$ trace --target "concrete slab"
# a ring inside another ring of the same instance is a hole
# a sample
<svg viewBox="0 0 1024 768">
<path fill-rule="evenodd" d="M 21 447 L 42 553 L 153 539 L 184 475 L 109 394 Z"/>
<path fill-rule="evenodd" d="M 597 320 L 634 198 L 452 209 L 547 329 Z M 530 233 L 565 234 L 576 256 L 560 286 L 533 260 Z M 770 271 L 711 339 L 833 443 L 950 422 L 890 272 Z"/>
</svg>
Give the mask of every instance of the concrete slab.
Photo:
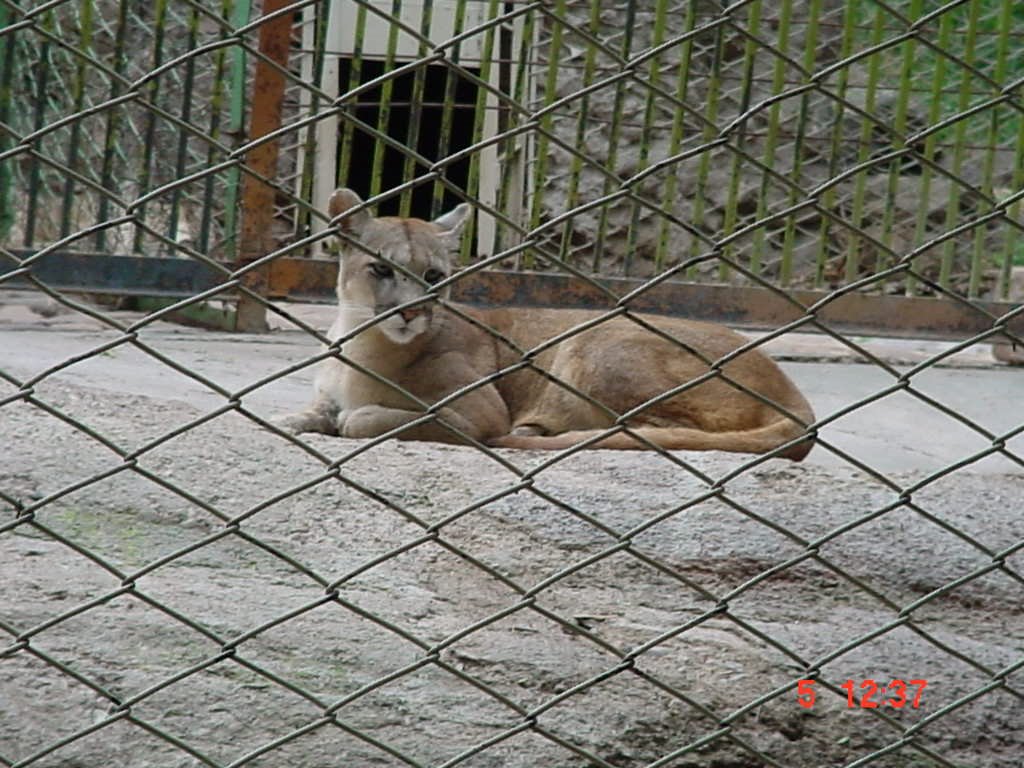
<svg viewBox="0 0 1024 768">
<path fill-rule="evenodd" d="M 882 398 L 914 363 L 936 353 L 915 343 L 891 347 L 892 370 L 848 362 L 808 339 L 776 352 L 825 420 L 822 442 L 801 466 L 775 459 L 734 475 L 751 457 L 710 452 L 681 456 L 687 467 L 641 452 L 584 451 L 519 481 L 551 456 L 531 451 L 503 451 L 501 463 L 471 448 L 388 441 L 364 451 L 366 442 L 308 435 L 307 452 L 230 411 L 178 434 L 175 429 L 223 406 L 234 395 L 248 411 L 267 417 L 305 404 L 313 374 L 308 366 L 251 391 L 244 390 L 316 353 L 316 342 L 295 330 L 248 337 L 154 324 L 133 335 L 57 311 L 46 318 L 23 306 L 0 309 L 0 403 L 0 467 L 0 504 L 8 522 L 0 540 L 4 657 L 0 686 L 0 753 L 12 764 L 67 738 L 48 764 L 164 768 L 192 758 L 126 721 L 72 740 L 111 718 L 112 704 L 132 700 L 132 718 L 163 728 L 223 765 L 303 729 L 303 737 L 262 757 L 291 768 L 382 764 L 381 750 L 322 724 L 325 704 L 343 702 L 339 716 L 428 765 L 447 763 L 476 743 L 492 745 L 473 758 L 477 768 L 510 768 L 578 764 L 581 757 L 546 739 L 506 739 L 526 711 L 540 711 L 539 725 L 589 753 L 643 765 L 719 730 L 723 719 L 776 765 L 850 765 L 902 743 L 905 727 L 928 720 L 898 761 L 918 765 L 916 748 L 972 768 L 1019 768 L 1024 736 L 1018 669 L 1024 641 L 1022 467 L 1006 457 L 988 458 L 935 478 L 990 442 L 931 401 L 996 433 L 1020 428 L 1024 370 L 998 366 L 980 353 L 975 363 L 924 369 Z M 848 680 L 927 680 L 921 710 L 851 711 L 838 686 Z M 129 466 L 106 446 L 20 397 L 25 386 L 44 404 L 82 421 L 138 460 Z M 751 765 L 749 751 L 727 742 L 698 757 L 699 765 Z M 820 685 L 813 712 L 798 708 L 793 685 L 813 668 Z M 46 661 L 41 651 L 119 697 L 113 702 Z M 843 465 L 845 452 L 885 480 Z M 520 705 L 515 709 L 482 692 L 487 686 Z M 326 584 L 338 586 L 338 601 L 324 599 Z M 123 329 L 139 318 L 112 312 Z M 331 461 L 342 461 L 338 477 L 324 472 Z"/>
</svg>

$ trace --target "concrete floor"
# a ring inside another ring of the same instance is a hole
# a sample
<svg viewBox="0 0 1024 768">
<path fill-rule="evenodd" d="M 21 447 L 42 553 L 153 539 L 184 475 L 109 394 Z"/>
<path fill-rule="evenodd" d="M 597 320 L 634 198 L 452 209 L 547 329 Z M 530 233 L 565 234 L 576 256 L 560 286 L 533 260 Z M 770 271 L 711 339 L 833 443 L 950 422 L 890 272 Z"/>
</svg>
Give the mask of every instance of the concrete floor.
<svg viewBox="0 0 1024 768">
<path fill-rule="evenodd" d="M 321 460 L 230 412 L 149 447 L 240 391 L 316 352 L 316 342 L 295 330 L 248 337 L 155 324 L 140 331 L 139 341 L 194 374 L 178 373 L 95 321 L 70 315 L 42 316 L 0 297 L 0 393 L 0 455 L 0 509 L 32 502 L 33 518 L 0 535 L 0 598 L 7 641 L 35 627 L 30 648 L 6 655 L 0 680 L 0 752 L 9 764 L 111 717 L 110 702 L 38 658 L 40 648 L 133 704 L 132 715 L 166 730 L 223 764 L 323 719 L 324 707 L 234 663 L 250 659 L 325 702 L 346 701 L 340 716 L 431 766 L 447 762 L 472 743 L 495 742 L 473 765 L 521 768 L 580 762 L 548 739 L 499 739 L 521 716 L 463 681 L 466 673 L 531 709 L 602 675 L 607 678 L 543 711 L 541 724 L 595 754 L 624 755 L 644 764 L 719 728 L 720 717 L 748 709 L 733 725 L 779 765 L 850 765 L 903 737 L 903 728 L 925 723 L 913 740 L 949 765 L 1019 768 L 1024 728 L 1017 673 L 1024 641 L 1023 467 L 1007 457 L 991 457 L 931 479 L 990 443 L 908 391 L 897 392 L 823 425 L 823 441 L 801 466 L 775 459 L 733 476 L 752 457 L 708 452 L 683 456 L 692 471 L 641 452 L 583 452 L 538 472 L 535 487 L 507 493 L 549 456 L 535 452 L 503 452 L 513 469 L 471 448 L 388 441 L 364 453 L 362 442 L 312 435 L 307 444 L 328 459 L 343 459 L 343 480 L 325 483 Z M 1024 370 L 995 364 L 988 348 L 973 348 L 911 377 L 912 387 L 998 433 L 1021 429 Z M 828 338 L 788 336 L 770 346 L 824 419 L 891 385 L 895 377 Z M 769 700 L 802 673 L 794 661 L 824 659 L 819 680 L 920 678 L 930 683 L 922 706 L 872 718 L 823 691 L 814 714 L 798 711 L 793 690 Z M 119 722 L 48 755 L 66 765 L 164 767 L 192 760 L 142 729 Z M 381 751 L 328 729 L 328 738 L 302 738 L 265 757 L 293 768 L 381 764 Z M 295 409 L 308 401 L 311 367 L 240 396 L 243 406 L 266 417 Z M 856 342 L 904 372 L 946 349 L 943 345 L 861 339 Z M 135 472 L 97 441 L 20 399 L 19 389 L 31 386 L 37 399 L 85 422 L 124 451 L 143 450 Z M 641 649 L 640 669 L 709 709 L 713 717 L 622 671 L 620 655 L 606 648 Z M 444 640 L 443 661 L 463 670 L 459 677 L 411 662 Z M 121 578 L 66 545 L 68 540 L 137 577 L 126 595 Z M 749 753 L 726 744 L 705 757 L 718 765 L 749 765 Z M 887 481 L 850 470 L 829 446 L 851 455 Z M 138 600 L 142 594 L 190 618 L 189 626 Z M 330 318 L 323 308 L 294 308 L 319 328 Z M 243 536 L 224 535 L 224 518 L 244 514 Z M 344 602 L 323 604 L 324 584 L 337 580 Z M 705 477 L 728 482 L 722 497 L 707 497 Z M 222 641 L 239 637 L 238 657 L 222 658 Z M 910 751 L 887 754 L 902 765 L 921 764 Z M 1008 441 L 1018 460 L 1024 453 L 1024 436 Z M 616 534 L 635 530 L 627 553 Z M 423 532 L 440 525 L 444 547 Z M 821 542 L 810 559 L 800 542 Z M 409 672 L 377 688 L 391 670 Z M 584 627 L 601 645 L 570 628 Z"/>
</svg>

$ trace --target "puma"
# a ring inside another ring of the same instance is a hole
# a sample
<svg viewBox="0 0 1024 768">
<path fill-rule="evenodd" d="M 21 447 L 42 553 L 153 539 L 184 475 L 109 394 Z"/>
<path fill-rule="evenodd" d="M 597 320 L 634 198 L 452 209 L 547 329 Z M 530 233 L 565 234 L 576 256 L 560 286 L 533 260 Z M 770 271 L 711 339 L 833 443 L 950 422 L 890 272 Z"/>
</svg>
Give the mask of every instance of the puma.
<svg viewBox="0 0 1024 768">
<path fill-rule="evenodd" d="M 762 454 L 786 446 L 778 454 L 798 462 L 808 454 L 814 438 L 805 428 L 815 419 L 808 402 L 774 362 L 758 350 L 748 350 L 720 365 L 721 376 L 688 347 L 714 363 L 746 343 L 746 338 L 718 325 L 658 316 L 615 316 L 599 322 L 601 311 L 518 308 L 483 309 L 434 301 L 431 287 L 453 274 L 453 251 L 471 210 L 465 203 L 433 221 L 371 216 L 353 191 L 340 188 L 330 198 L 329 213 L 341 229 L 366 249 L 342 241 L 338 285 L 339 313 L 328 335 L 333 342 L 363 327 L 342 344 L 341 353 L 352 365 L 332 357 L 322 363 L 316 378 L 314 402 L 308 410 L 282 418 L 278 425 L 292 432 L 318 432 L 352 438 L 373 438 L 403 427 L 397 438 L 463 443 L 464 437 L 501 448 L 562 449 L 593 439 L 588 448 L 714 450 Z M 582 324 L 588 327 L 547 347 L 548 341 Z M 412 397 L 430 406 L 458 392 L 431 415 Z M 528 367 L 519 353 L 486 327 L 530 354 Z M 705 376 L 701 383 L 674 393 L 675 388 Z M 762 395 L 776 408 L 745 392 L 744 388 Z"/>
</svg>

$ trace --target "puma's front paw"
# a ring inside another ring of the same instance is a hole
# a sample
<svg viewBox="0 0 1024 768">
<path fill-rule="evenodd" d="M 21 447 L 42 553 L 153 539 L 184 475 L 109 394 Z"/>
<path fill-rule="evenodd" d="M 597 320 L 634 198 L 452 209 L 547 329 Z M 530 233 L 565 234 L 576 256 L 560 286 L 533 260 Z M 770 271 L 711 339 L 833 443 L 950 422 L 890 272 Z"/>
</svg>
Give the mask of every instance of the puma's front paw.
<svg viewBox="0 0 1024 768">
<path fill-rule="evenodd" d="M 274 417 L 271 421 L 277 427 L 292 434 L 297 434 L 313 432 L 331 435 L 338 434 L 334 424 L 334 420 L 322 412 L 309 410 L 301 412 Z"/>
<path fill-rule="evenodd" d="M 346 434 L 346 424 L 352 411 L 343 409 L 337 413 L 334 421 L 335 433 L 337 436 L 344 437 L 352 437 Z"/>
<path fill-rule="evenodd" d="M 357 408 L 339 411 L 335 423 L 337 434 L 342 437 L 356 439 L 366 439 L 373 438 L 385 433 L 407 421 L 411 420 L 411 416 L 406 412 L 375 405 L 365 405 Z"/>
</svg>

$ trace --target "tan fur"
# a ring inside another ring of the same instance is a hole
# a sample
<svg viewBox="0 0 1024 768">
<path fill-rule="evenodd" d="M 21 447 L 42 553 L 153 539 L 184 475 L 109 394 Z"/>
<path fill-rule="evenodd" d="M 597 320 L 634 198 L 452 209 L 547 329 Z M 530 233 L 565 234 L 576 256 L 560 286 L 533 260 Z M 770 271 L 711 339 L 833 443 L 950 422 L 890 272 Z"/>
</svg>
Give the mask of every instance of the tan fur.
<svg viewBox="0 0 1024 768">
<path fill-rule="evenodd" d="M 430 300 L 380 321 L 345 342 L 341 350 L 348 359 L 399 385 L 413 397 L 432 405 L 466 387 L 466 391 L 440 408 L 437 415 L 396 435 L 404 439 L 464 442 L 457 432 L 489 445 L 508 448 L 563 449 L 585 440 L 596 440 L 590 447 L 628 449 L 649 448 L 648 442 L 666 449 L 764 453 L 805 437 L 779 454 L 799 462 L 813 445 L 804 428 L 815 419 L 807 401 L 775 363 L 757 350 L 749 350 L 721 366 L 722 374 L 742 387 L 734 387 L 717 375 L 638 411 L 626 420 L 627 429 L 602 437 L 620 415 L 706 374 L 711 368 L 687 347 L 716 362 L 748 341 L 727 328 L 707 323 L 644 315 L 608 318 L 533 355 L 533 368 L 516 369 L 481 385 L 481 379 L 521 363 L 522 357 L 486 330 L 459 316 L 459 312 L 494 330 L 525 351 L 539 347 L 560 334 L 607 314 L 597 311 L 519 308 L 481 309 L 453 304 L 454 312 Z M 391 278 L 378 275 L 382 261 L 343 243 L 338 287 L 339 315 L 328 336 L 334 341 L 380 314 L 427 295 L 427 286 L 417 278 L 451 275 L 450 254 L 470 209 L 463 205 L 434 222 L 372 217 L 364 210 L 341 218 L 341 225 L 371 251 L 408 270 L 414 278 L 395 269 Z M 282 419 L 281 425 L 295 432 L 316 431 L 358 438 L 376 437 L 424 417 L 423 409 L 399 391 L 333 358 L 322 364 L 311 409 Z M 352 191 L 339 189 L 331 199 L 330 214 L 336 218 L 362 202 Z M 740 390 L 745 386 L 788 412 L 788 416 Z M 660 336 L 643 325 L 651 324 L 683 346 Z M 589 402 L 571 390 L 585 394 L 604 407 Z"/>
</svg>

